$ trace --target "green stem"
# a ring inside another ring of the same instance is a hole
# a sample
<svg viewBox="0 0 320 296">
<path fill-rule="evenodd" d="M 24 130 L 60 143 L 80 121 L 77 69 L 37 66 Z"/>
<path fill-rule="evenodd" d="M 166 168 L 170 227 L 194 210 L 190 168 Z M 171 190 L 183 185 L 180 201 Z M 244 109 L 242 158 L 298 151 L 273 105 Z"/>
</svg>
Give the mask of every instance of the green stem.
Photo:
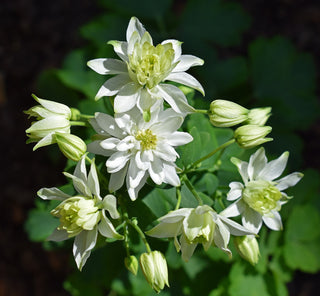
<svg viewBox="0 0 320 296">
<path fill-rule="evenodd" d="M 207 110 L 195 109 L 196 113 L 207 114 L 209 114 L 209 110 Z"/>
<path fill-rule="evenodd" d="M 176 187 L 176 193 L 177 201 L 176 205 L 175 210 L 178 210 L 180 206 L 182 196 L 181 195 L 181 187 L 179 186 L 180 187 Z"/>
<path fill-rule="evenodd" d="M 129 237 L 128 225 L 129 224 L 125 223 L 124 230 L 124 241 L 127 257 L 130 257 L 129 239 L 128 235 Z"/>
<path fill-rule="evenodd" d="M 139 226 L 138 225 L 136 220 L 134 221 L 130 220 L 127 216 L 126 218 L 126 221 L 135 229 L 141 238 L 143 242 L 145 245 L 146 249 L 148 253 L 151 253 L 151 249 L 149 243 L 148 243 L 146 238 L 143 232 Z"/>
<path fill-rule="evenodd" d="M 203 201 L 202 200 L 193 186 L 186 176 L 185 175 L 184 181 L 186 185 L 191 192 L 197 200 L 199 204 L 199 205 L 203 205 Z"/>
<path fill-rule="evenodd" d="M 73 126 L 88 126 L 88 123 L 83 121 L 70 121 L 70 125 Z"/>
<path fill-rule="evenodd" d="M 87 119 L 91 119 L 95 117 L 95 116 L 92 115 L 80 114 L 80 118 Z"/>
<path fill-rule="evenodd" d="M 232 139 L 218 147 L 208 154 L 204 156 L 190 165 L 189 169 L 195 168 L 196 166 L 205 160 L 209 158 L 219 151 L 226 148 L 227 147 L 235 142 L 235 139 Z"/>
</svg>

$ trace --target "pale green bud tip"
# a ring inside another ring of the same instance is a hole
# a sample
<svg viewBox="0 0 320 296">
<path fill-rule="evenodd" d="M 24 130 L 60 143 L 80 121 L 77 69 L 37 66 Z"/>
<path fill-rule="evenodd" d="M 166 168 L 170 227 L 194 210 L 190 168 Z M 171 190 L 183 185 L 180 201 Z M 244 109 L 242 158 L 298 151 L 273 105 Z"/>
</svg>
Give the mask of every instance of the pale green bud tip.
<svg viewBox="0 0 320 296">
<path fill-rule="evenodd" d="M 243 122 L 248 119 L 248 109 L 245 108 L 233 102 L 225 100 L 214 100 L 210 105 L 209 113 L 210 121 L 214 126 L 221 127 L 230 127 L 238 124 Z"/>
<path fill-rule="evenodd" d="M 150 253 L 143 253 L 140 257 L 140 265 L 144 275 L 147 281 L 154 290 L 158 293 L 163 289 L 165 285 L 169 286 L 168 279 L 168 272 L 166 260 L 164 256 L 160 251 L 154 251 Z"/>
<path fill-rule="evenodd" d="M 80 118 L 81 113 L 78 109 L 74 108 L 70 108 L 71 112 L 71 118 L 70 120 L 74 121 L 78 121 Z"/>
<path fill-rule="evenodd" d="M 132 255 L 130 256 L 125 258 L 124 263 L 125 263 L 125 267 L 134 275 L 137 275 L 138 269 L 138 261 L 136 257 Z"/>
<path fill-rule="evenodd" d="M 262 108 L 256 108 L 249 110 L 248 116 L 248 120 L 246 122 L 247 124 L 258 125 L 263 126 L 267 121 L 271 115 L 271 107 L 266 107 Z"/>
<path fill-rule="evenodd" d="M 241 257 L 246 260 L 251 264 L 253 265 L 257 264 L 260 256 L 259 246 L 257 241 L 255 237 L 250 235 L 249 236 L 235 237 L 234 242 L 237 250 Z"/>
<path fill-rule="evenodd" d="M 66 133 L 62 133 L 56 132 L 54 136 L 57 143 L 61 151 L 67 158 L 72 160 L 75 161 L 79 161 L 84 154 L 86 153 L 87 149 L 86 145 L 82 139 L 74 135 Z"/>
<path fill-rule="evenodd" d="M 271 132 L 273 129 L 269 126 L 246 125 L 245 125 L 236 129 L 234 133 L 234 137 L 239 146 L 243 148 L 252 148 L 256 146 L 260 145 L 266 142 L 274 140 L 271 138 L 265 138 L 265 136 Z"/>
</svg>

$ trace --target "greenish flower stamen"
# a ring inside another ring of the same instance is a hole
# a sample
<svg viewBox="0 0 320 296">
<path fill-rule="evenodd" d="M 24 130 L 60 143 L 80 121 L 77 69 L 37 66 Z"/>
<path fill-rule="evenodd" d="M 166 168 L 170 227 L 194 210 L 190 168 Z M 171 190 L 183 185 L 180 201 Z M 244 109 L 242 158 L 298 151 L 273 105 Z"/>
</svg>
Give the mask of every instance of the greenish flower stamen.
<svg viewBox="0 0 320 296">
<path fill-rule="evenodd" d="M 155 149 L 157 145 L 157 139 L 156 135 L 153 134 L 151 130 L 147 129 L 148 130 L 143 130 L 138 132 L 135 137 L 136 139 L 136 140 L 140 141 L 140 143 L 142 150 L 146 150 Z"/>
</svg>

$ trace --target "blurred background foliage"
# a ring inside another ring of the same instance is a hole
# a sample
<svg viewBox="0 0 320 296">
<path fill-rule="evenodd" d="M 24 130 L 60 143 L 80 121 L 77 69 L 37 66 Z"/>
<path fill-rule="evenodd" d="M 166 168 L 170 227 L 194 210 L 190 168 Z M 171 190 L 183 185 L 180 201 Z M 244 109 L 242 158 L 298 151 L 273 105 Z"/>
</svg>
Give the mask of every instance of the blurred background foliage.
<svg viewBox="0 0 320 296">
<path fill-rule="evenodd" d="M 304 142 L 301 136 L 319 120 L 319 100 L 316 96 L 316 71 L 313 58 L 310 54 L 299 51 L 292 42 L 283 36 L 259 37 L 244 41 L 245 35 L 250 29 L 254 15 L 249 15 L 239 2 L 216 0 L 161 1 L 97 0 L 101 14 L 81 27 L 80 34 L 86 41 L 84 46 L 74 50 L 66 56 L 61 68 L 47 70 L 41 74 L 37 81 L 36 94 L 41 97 L 62 102 L 70 106 L 79 108 L 83 113 L 92 114 L 97 111 L 110 112 L 110 106 L 102 101 L 94 102 L 94 96 L 105 79 L 85 66 L 88 60 L 101 57 L 116 57 L 111 46 L 106 44 L 108 40 L 124 40 L 128 22 L 131 16 L 137 16 L 152 36 L 155 44 L 171 38 L 183 41 L 183 53 L 196 55 L 204 59 L 205 65 L 189 70 L 202 84 L 206 92 L 205 99 L 198 93 L 187 98 L 198 107 L 206 108 L 213 99 L 228 99 L 249 108 L 271 106 L 273 114 L 269 122 L 273 129 L 272 136 L 275 140 L 265 145 L 269 157 L 273 158 L 286 150 L 290 151 L 288 171 L 301 170 L 304 163 Z M 307 273 L 317 273 L 320 269 L 320 258 L 319 171 L 304 168 L 305 178 L 289 192 L 296 197 L 281 212 L 284 222 L 284 232 L 262 231 L 259 240 L 261 255 L 259 263 L 253 267 L 241 259 L 233 247 L 233 259 L 229 259 L 220 250 L 212 248 L 206 254 L 198 247 L 196 253 L 187 264 L 182 261 L 172 245 L 150 239 L 151 243 L 164 253 L 168 261 L 170 288 L 163 291 L 162 295 L 256 296 L 289 296 L 287 287 L 297 270 Z M 141 271 L 136 277 L 128 273 L 123 265 L 124 249 L 120 241 L 102 247 L 94 252 L 82 272 L 73 271 L 63 284 L 65 288 L 72 296 L 99 295 L 155 295 L 143 278 Z M 150 192 L 150 186 L 143 191 L 144 198 L 137 200 L 131 216 L 137 215 L 136 211 L 148 213 L 138 222 L 144 227 L 149 226 L 156 216 L 162 215 L 172 208 L 175 198 L 173 189 L 157 188 Z M 43 241 L 57 225 L 57 221 L 48 213 L 56 204 L 37 201 L 36 208 L 30 211 L 25 227 L 31 241 Z M 211 150 L 230 135 L 230 130 L 219 131 L 204 122 L 201 116 L 193 115 L 187 123 L 187 127 L 196 140 L 193 144 L 201 151 Z M 234 168 L 225 164 L 218 178 L 211 174 L 203 174 L 199 180 L 194 176 L 197 188 L 202 191 L 205 202 L 212 205 L 212 197 L 221 192 L 215 190 L 220 185 L 228 185 L 228 173 L 236 172 Z M 57 244 L 46 242 L 42 245 L 48 250 L 71 246 L 70 242 Z M 138 238 L 132 235 L 131 242 L 136 253 L 143 252 L 143 247 Z M 230 156 L 241 152 L 236 149 L 227 151 L 225 161 Z M 191 148 L 187 145 L 180 153 L 188 153 Z M 53 159 L 57 150 L 50 149 Z M 159 197 L 167 202 L 159 204 Z M 68 184 L 64 190 L 73 190 Z"/>
</svg>

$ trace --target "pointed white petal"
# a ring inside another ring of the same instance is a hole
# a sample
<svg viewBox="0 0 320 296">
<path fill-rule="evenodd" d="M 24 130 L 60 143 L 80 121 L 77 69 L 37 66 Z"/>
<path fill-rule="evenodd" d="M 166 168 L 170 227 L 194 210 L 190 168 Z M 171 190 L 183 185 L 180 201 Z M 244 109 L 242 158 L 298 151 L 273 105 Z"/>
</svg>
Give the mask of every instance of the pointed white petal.
<svg viewBox="0 0 320 296">
<path fill-rule="evenodd" d="M 110 138 L 100 141 L 100 146 L 104 149 L 108 150 L 112 150 L 114 151 L 119 143 L 121 141 L 117 138 Z"/>
<path fill-rule="evenodd" d="M 163 182 L 164 178 L 163 163 L 159 158 L 155 157 L 153 162 L 152 162 L 150 167 L 149 167 L 148 171 L 152 180 L 158 185 L 159 185 Z"/>
<path fill-rule="evenodd" d="M 248 206 L 247 206 L 243 212 L 242 215 L 242 222 L 243 226 L 252 232 L 257 234 L 259 231 L 262 225 L 262 218 L 261 214 L 255 211 Z"/>
<path fill-rule="evenodd" d="M 179 62 L 175 68 L 174 67 L 173 72 L 182 72 L 187 71 L 190 67 L 202 65 L 204 64 L 204 61 L 201 59 L 195 56 L 191 55 L 181 55 L 180 59 L 179 57 Z"/>
<path fill-rule="evenodd" d="M 145 89 L 141 89 L 140 96 L 139 94 L 137 105 L 141 112 L 150 110 L 153 105 L 155 104 L 160 100 L 156 97 L 152 95 Z"/>
<path fill-rule="evenodd" d="M 246 209 L 246 205 L 241 199 L 231 204 L 225 209 L 221 212 L 219 214 L 220 216 L 231 217 L 235 217 L 241 215 L 241 213 Z"/>
<path fill-rule="evenodd" d="M 243 188 L 244 188 L 243 184 L 242 184 L 239 182 L 231 182 L 229 185 L 230 189 L 231 188 L 227 195 L 227 200 L 232 201 L 241 197 Z"/>
<path fill-rule="evenodd" d="M 265 223 L 267 227 L 273 230 L 280 231 L 278 230 L 282 230 L 283 226 L 282 227 L 282 222 L 281 217 L 279 213 L 275 211 L 272 211 L 274 217 L 269 217 L 263 216 L 262 219 L 264 223 Z"/>
<path fill-rule="evenodd" d="M 114 109 L 116 113 L 123 113 L 128 111 L 132 109 L 137 103 L 138 98 L 140 93 L 141 86 L 140 86 L 133 82 L 131 82 L 122 87 L 121 89 L 115 98 L 114 103 Z"/>
<path fill-rule="evenodd" d="M 122 87 L 131 82 L 131 79 L 127 73 L 125 74 L 120 74 L 113 77 L 107 80 L 101 87 L 98 91 L 97 96 L 96 94 L 95 100 L 97 100 L 105 96 L 113 96 L 117 94 Z"/>
<path fill-rule="evenodd" d="M 52 144 L 56 142 L 54 135 L 54 133 L 53 132 L 48 134 L 43 138 L 33 147 L 33 151 L 34 151 L 39 148 L 42 147 Z"/>
<path fill-rule="evenodd" d="M 180 132 L 176 131 L 166 136 L 166 142 L 169 144 L 167 145 L 176 146 L 184 145 L 191 142 L 193 139 L 193 137 L 188 133 L 184 132 Z"/>
<path fill-rule="evenodd" d="M 110 216 L 114 219 L 118 219 L 120 216 L 120 215 L 117 209 L 117 204 L 116 197 L 113 195 L 110 194 L 105 196 L 102 202 L 103 204 L 103 208 L 109 212 Z"/>
<path fill-rule="evenodd" d="M 265 151 L 263 147 L 262 147 L 256 151 L 250 158 L 248 166 L 248 175 L 250 180 L 255 180 L 259 175 L 262 170 L 263 170 L 267 163 L 267 159 L 265 155 Z"/>
<path fill-rule="evenodd" d="M 77 177 L 66 172 L 62 173 L 67 177 L 72 179 L 74 188 L 76 189 L 76 191 L 82 195 L 89 197 L 93 196 L 92 195 L 91 191 L 85 182 L 81 179 Z"/>
<path fill-rule="evenodd" d="M 214 231 L 214 236 L 213 241 L 214 239 L 214 244 L 219 248 L 228 254 L 228 256 L 231 256 L 232 254 L 230 250 L 228 249 L 227 244 L 229 240 L 227 235 L 227 237 L 223 235 L 225 232 L 224 233 L 225 227 L 223 226 L 221 227 L 220 227 Z M 228 239 L 227 243 L 226 241 L 225 238 L 226 239 Z M 224 225 L 221 222 L 220 222 L 222 225 Z M 222 233 L 221 232 L 222 230 Z"/>
<path fill-rule="evenodd" d="M 114 50 L 119 57 L 125 62 L 127 62 L 129 61 L 128 57 L 127 52 L 128 43 L 123 41 L 120 41 L 112 40 L 107 43 L 111 45 L 112 45 Z"/>
<path fill-rule="evenodd" d="M 239 172 L 242 178 L 244 183 L 246 184 L 248 180 L 249 176 L 248 175 L 248 163 L 240 160 L 234 157 L 232 157 L 231 160 L 232 163 L 237 166 Z"/>
<path fill-rule="evenodd" d="M 295 185 L 300 181 L 303 176 L 303 174 L 298 172 L 295 172 L 290 174 L 285 177 L 284 177 L 279 180 L 277 180 L 277 184 L 276 187 L 281 191 L 286 189 Z"/>
<path fill-rule="evenodd" d="M 148 235 L 154 237 L 161 238 L 165 238 L 174 237 L 180 234 L 181 234 L 182 230 L 181 226 L 181 222 L 171 223 L 164 223 L 162 222 L 150 230 L 145 233 Z"/>
<path fill-rule="evenodd" d="M 113 154 L 114 152 L 115 151 L 111 151 L 103 149 L 100 145 L 101 141 L 94 141 L 94 142 L 87 144 L 87 149 L 88 151 L 97 155 L 102 155 L 107 157 Z"/>
<path fill-rule="evenodd" d="M 182 220 L 189 215 L 192 210 L 192 208 L 183 208 L 173 211 L 170 212 L 164 216 L 160 217 L 158 220 L 163 222 L 166 223 L 175 223 Z"/>
<path fill-rule="evenodd" d="M 91 60 L 87 62 L 87 65 L 93 70 L 98 73 L 103 75 L 110 74 L 116 74 L 127 73 L 128 71 L 126 63 L 120 60 L 109 58 L 100 58 L 92 60 Z"/>
<path fill-rule="evenodd" d="M 78 234 L 75 238 L 73 246 L 73 252 L 76 263 L 79 270 L 81 271 L 91 253 L 91 251 L 94 247 L 96 243 L 97 235 L 97 231 L 96 226 L 92 231 L 87 231 L 83 230 L 80 234 Z"/>
<path fill-rule="evenodd" d="M 172 164 L 164 162 L 163 165 L 164 175 L 165 173 L 164 182 L 166 183 L 176 187 L 179 186 L 180 186 L 180 180 L 176 172 L 176 168 L 174 164 Z"/>
<path fill-rule="evenodd" d="M 87 182 L 87 173 L 85 161 L 85 157 L 82 157 L 78 163 L 77 164 L 74 171 L 73 175 L 79 178 L 85 182 Z"/>
<path fill-rule="evenodd" d="M 189 74 L 184 72 L 177 72 L 179 73 L 171 72 L 166 78 L 166 80 L 168 80 L 183 84 L 184 85 L 188 86 L 197 90 L 204 96 L 205 94 L 204 90 L 202 86 L 199 81 Z"/>
<path fill-rule="evenodd" d="M 70 197 L 71 196 L 63 192 L 57 188 L 55 187 L 51 187 L 53 188 L 44 188 L 40 189 L 37 193 L 38 196 L 44 200 L 58 200 L 62 201 Z"/>
<path fill-rule="evenodd" d="M 250 234 L 254 234 L 252 232 L 244 227 L 238 223 L 221 215 L 221 217 L 219 214 L 219 219 L 226 225 L 232 235 L 238 236 L 242 236 Z"/>
<path fill-rule="evenodd" d="M 128 25 L 126 33 L 126 38 L 128 42 L 131 38 L 132 35 L 135 31 L 139 33 L 140 37 L 144 37 L 143 36 L 146 31 L 142 24 L 141 23 L 136 17 L 132 17 Z"/>
<path fill-rule="evenodd" d="M 173 63 L 177 62 L 180 59 L 182 50 L 181 47 L 182 42 L 174 39 L 169 39 L 164 41 L 160 44 L 164 44 L 171 43 L 172 45 L 172 47 L 174 51 L 175 56 L 174 57 Z"/>
<path fill-rule="evenodd" d="M 109 219 L 106 217 L 104 212 L 102 212 L 102 217 L 100 222 L 98 226 L 98 230 L 102 236 L 103 235 L 104 237 L 118 239 L 123 239 L 123 236 L 118 233 L 117 232 Z"/>
<path fill-rule="evenodd" d="M 63 115 L 65 117 L 69 119 L 71 116 L 71 111 L 69 107 L 63 104 L 49 100 L 41 99 L 34 95 L 32 95 L 34 99 L 46 109 L 54 113 Z"/>
<path fill-rule="evenodd" d="M 100 190 L 99 181 L 95 164 L 96 163 L 92 162 L 90 172 L 89 172 L 87 184 L 92 193 L 98 198 L 101 199 L 100 194 Z"/>
<path fill-rule="evenodd" d="M 126 179 L 128 193 L 131 200 L 133 201 L 137 199 L 138 195 L 138 194 L 140 190 L 144 185 L 148 177 L 148 173 L 147 175 L 146 173 L 140 182 L 140 183 L 137 187 L 133 188 L 129 186 L 128 175 Z"/>
<path fill-rule="evenodd" d="M 111 157 L 107 160 L 106 164 L 109 173 L 114 173 L 119 171 L 120 170 L 124 167 L 131 156 L 130 150 L 129 152 L 124 151 L 126 152 L 118 151 L 120 152 L 116 152 L 110 156 Z"/>
<path fill-rule="evenodd" d="M 119 128 L 114 118 L 108 114 L 100 113 L 99 112 L 95 114 L 96 122 L 97 120 L 98 125 L 110 135 L 114 137 L 122 139 L 124 134 L 123 130 Z"/>
<path fill-rule="evenodd" d="M 124 182 L 125 177 L 127 172 L 128 164 L 120 170 L 112 174 L 111 175 L 109 182 L 108 188 L 110 192 L 113 192 L 121 188 Z"/>
<path fill-rule="evenodd" d="M 150 166 L 150 162 L 146 159 L 144 151 L 137 151 L 136 155 L 135 156 L 135 161 L 137 165 L 138 168 L 142 170 L 148 170 Z"/>
<path fill-rule="evenodd" d="M 134 159 L 131 162 L 130 160 L 128 171 L 128 176 L 129 184 L 130 188 L 136 188 L 140 183 L 146 172 L 147 171 L 139 169 Z"/>
<path fill-rule="evenodd" d="M 274 160 L 267 163 L 263 170 L 261 171 L 258 177 L 260 178 L 268 181 L 273 180 L 279 177 L 283 172 L 286 166 L 288 160 L 289 154 L 289 152 L 284 152 L 280 157 Z"/>
</svg>

